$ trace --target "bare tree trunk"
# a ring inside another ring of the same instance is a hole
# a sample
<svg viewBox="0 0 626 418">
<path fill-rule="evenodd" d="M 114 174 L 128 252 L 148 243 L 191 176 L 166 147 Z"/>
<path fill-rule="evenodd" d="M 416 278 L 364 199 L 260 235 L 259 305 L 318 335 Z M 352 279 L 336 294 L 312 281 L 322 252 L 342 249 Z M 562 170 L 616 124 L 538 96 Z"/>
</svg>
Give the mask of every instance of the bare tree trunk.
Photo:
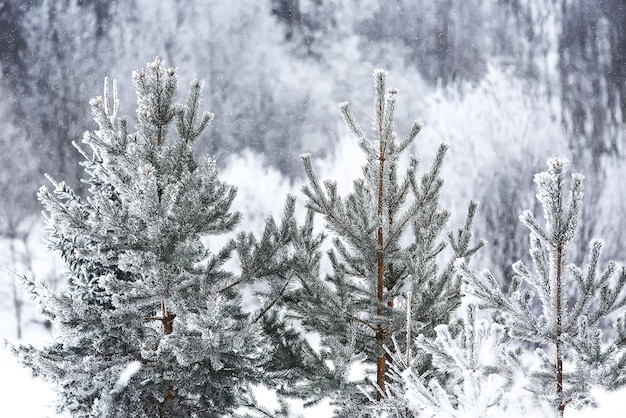
<svg viewBox="0 0 626 418">
<path fill-rule="evenodd" d="M 23 300 L 17 285 L 15 275 L 12 278 L 12 291 L 13 307 L 15 316 L 16 324 L 16 333 L 17 339 L 21 340 L 23 333 L 22 323 L 23 321 L 22 317 L 23 311 Z"/>
<path fill-rule="evenodd" d="M 383 214 L 384 172 L 385 152 L 386 144 L 380 141 L 379 168 L 378 201 L 377 211 L 379 223 L 377 238 L 378 249 L 377 262 L 377 298 L 379 305 L 377 308 L 377 316 L 382 315 L 382 306 L 384 298 L 384 258 L 383 253 L 384 243 L 382 219 Z M 385 386 L 386 362 L 386 356 L 384 348 L 385 340 L 385 331 L 381 322 L 377 326 L 376 338 L 380 346 L 380 355 L 377 360 L 377 383 L 380 389 L 377 395 L 377 400 L 381 400 L 384 396 Z M 382 132 L 379 133 L 382 139 Z M 380 106 L 383 107 L 382 100 Z"/>
<path fill-rule="evenodd" d="M 161 301 L 161 316 L 149 317 L 144 319 L 148 321 L 159 321 L 162 323 L 164 336 L 173 333 L 173 322 L 176 316 L 176 315 L 167 308 L 164 297 Z M 159 414 L 159 418 L 163 418 L 167 417 L 166 407 L 167 403 L 175 400 L 176 392 L 172 383 L 168 383 L 164 395 L 163 401 L 155 400 Z"/>
<path fill-rule="evenodd" d="M 561 349 L 562 321 L 562 265 L 563 249 L 560 243 L 557 249 L 556 296 L 556 373 L 557 387 L 556 385 L 557 398 L 559 399 L 558 416 L 563 417 L 566 402 L 561 398 L 563 391 L 563 361 Z"/>
</svg>

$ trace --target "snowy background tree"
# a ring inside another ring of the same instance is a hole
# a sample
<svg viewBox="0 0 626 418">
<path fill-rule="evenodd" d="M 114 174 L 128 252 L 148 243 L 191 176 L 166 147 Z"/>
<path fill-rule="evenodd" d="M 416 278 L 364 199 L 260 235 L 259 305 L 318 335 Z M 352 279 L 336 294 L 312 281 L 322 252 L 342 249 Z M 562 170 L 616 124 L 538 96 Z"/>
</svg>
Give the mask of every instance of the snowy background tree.
<svg viewBox="0 0 626 418">
<path fill-rule="evenodd" d="M 99 129 L 85 134 L 83 142 L 91 148 L 91 155 L 80 148 L 88 175 L 89 197 L 84 201 L 66 184 L 54 182 L 54 194 L 42 186 L 39 197 L 46 210 L 51 230 L 49 246 L 61 255 L 68 270 L 68 289 L 55 291 L 42 282 L 29 283 L 43 313 L 53 324 L 54 344 L 40 349 L 22 345 L 14 350 L 34 374 L 57 384 L 62 401 L 58 408 L 76 417 L 98 416 L 141 417 L 202 416 L 221 414 L 234 410 L 246 394 L 247 384 L 259 380 L 258 363 L 264 358 L 258 330 L 241 311 L 238 293 L 228 286 L 233 276 L 221 269 L 230 252 L 230 246 L 211 253 L 201 241 L 210 235 L 223 234 L 233 229 L 240 215 L 229 210 L 237 190 L 218 179 L 214 160 L 207 158 L 197 161 L 191 147 L 210 122 L 213 114 L 200 112 L 201 82 L 194 81 L 184 105 L 174 103 L 177 81 L 175 70 L 157 60 L 133 74 L 137 96 L 137 131 L 129 134 L 125 119 L 117 119 L 117 93 L 110 101 L 108 84 L 105 80 L 104 96 L 91 100 L 92 112 Z"/>
<path fill-rule="evenodd" d="M 554 149 L 535 158 L 530 172 L 535 172 L 547 155 L 565 155 L 578 161 L 584 155 L 596 154 L 594 166 L 581 166 L 591 184 L 586 203 L 585 236 L 606 236 L 606 253 L 615 258 L 623 246 L 621 236 L 594 214 L 602 208 L 619 214 L 624 203 L 611 197 L 609 178 L 621 167 L 619 149 L 623 134 L 623 61 L 625 9 L 619 0 L 604 0 L 595 8 L 586 0 L 547 3 L 535 0 L 513 0 L 494 3 L 477 1 L 448 0 L 436 6 L 427 0 L 398 1 L 392 4 L 360 0 L 325 1 L 301 0 L 245 0 L 233 5 L 222 2 L 131 1 L 77 0 L 62 2 L 8 0 L 0 7 L 0 65 L 8 83 L 4 87 L 16 101 L 3 119 L 16 120 L 40 161 L 29 168 L 34 178 L 45 172 L 65 180 L 80 193 L 78 157 L 66 139 L 76 139 L 88 122 L 87 89 L 110 72 L 124 75 L 155 55 L 166 57 L 172 65 L 187 68 L 191 78 L 206 79 L 205 101 L 221 117 L 216 120 L 215 142 L 197 145 L 199 151 L 217 155 L 221 164 L 226 164 L 228 154 L 250 148 L 292 180 L 299 181 L 302 174 L 297 156 L 310 151 L 316 158 L 332 156 L 343 135 L 333 117 L 333 105 L 353 90 L 355 111 L 363 110 L 367 101 L 359 87 L 365 84 L 374 68 L 382 66 L 398 74 L 396 86 L 426 99 L 417 103 L 399 97 L 399 130 L 409 130 L 411 114 L 452 118 L 458 124 L 457 115 L 472 114 L 478 109 L 463 97 L 478 83 L 476 91 L 493 92 L 496 98 L 511 93 L 509 83 L 522 85 L 521 95 L 534 103 L 513 102 L 524 117 L 529 114 L 551 119 L 545 129 L 559 128 L 552 141 L 534 141 L 531 152 L 538 146 Z M 486 208 L 478 214 L 477 222 L 492 211 L 485 207 L 483 177 L 510 177 L 500 159 L 520 160 L 518 147 L 504 148 L 503 153 L 491 153 L 494 142 L 518 143 L 509 137 L 520 135 L 499 126 L 513 105 L 502 99 L 502 109 L 496 107 L 471 123 L 471 130 L 488 136 L 466 141 L 478 173 L 493 172 L 494 176 L 465 175 L 468 192 Z M 461 107 L 455 115 L 427 111 L 431 94 L 439 100 L 438 85 L 458 91 L 461 95 L 443 99 Z M 121 104 L 132 102 L 132 89 L 125 77 L 120 77 Z M 465 149 L 455 145 L 448 155 L 452 168 L 464 161 Z M 506 83 L 494 84 L 489 80 L 492 66 L 510 69 L 504 76 Z M 501 265 L 523 256 L 518 247 L 503 250 Z M 427 131 L 439 141 L 448 133 L 445 127 Z M 560 129 L 563 122 L 568 129 L 566 137 Z"/>
</svg>

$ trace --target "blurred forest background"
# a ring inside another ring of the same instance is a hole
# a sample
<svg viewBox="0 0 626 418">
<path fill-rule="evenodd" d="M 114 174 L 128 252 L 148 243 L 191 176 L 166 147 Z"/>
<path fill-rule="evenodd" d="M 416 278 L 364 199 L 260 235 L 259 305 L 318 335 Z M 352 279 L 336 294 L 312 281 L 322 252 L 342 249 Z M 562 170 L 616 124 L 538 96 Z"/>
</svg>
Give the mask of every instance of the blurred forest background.
<svg viewBox="0 0 626 418">
<path fill-rule="evenodd" d="M 198 152 L 216 155 L 225 172 L 238 179 L 247 219 L 260 219 L 282 207 L 283 190 L 298 192 L 303 174 L 298 155 L 310 151 L 323 167 L 323 178 L 345 178 L 364 162 L 352 160 L 351 141 L 341 123 L 336 103 L 349 100 L 359 121 L 370 120 L 373 68 L 383 67 L 390 71 L 390 85 L 399 87 L 398 134 L 403 137 L 414 118 L 425 122 L 415 153 L 429 160 L 441 141 L 451 145 L 444 172 L 447 206 L 463 211 L 471 197 L 481 203 L 476 230 L 490 243 L 477 262 L 505 279 L 513 262 L 523 257 L 528 239 L 517 218 L 523 209 L 536 209 L 532 174 L 544 169 L 547 158 L 560 154 L 573 162 L 573 171 L 586 175 L 586 198 L 581 247 L 594 235 L 606 239 L 606 257 L 625 261 L 626 198 L 625 132 L 626 110 L 626 3 L 622 0 L 197 0 L 3 0 L 0 5 L 0 265 L 19 274 L 36 275 L 34 260 L 41 251 L 42 219 L 35 195 L 46 173 L 79 189 L 82 175 L 81 158 L 70 142 L 80 142 L 83 131 L 95 128 L 90 116 L 89 99 L 101 94 L 104 76 L 118 79 L 121 112 L 133 124 L 134 94 L 130 74 L 158 55 L 178 68 L 183 92 L 193 77 L 204 80 L 203 106 L 217 115 Z M 6 293 L 1 309 L 14 314 L 20 336 L 25 298 L 13 274 L 0 272 L 0 293 Z M 454 212 L 451 227 L 465 216 Z"/>
</svg>

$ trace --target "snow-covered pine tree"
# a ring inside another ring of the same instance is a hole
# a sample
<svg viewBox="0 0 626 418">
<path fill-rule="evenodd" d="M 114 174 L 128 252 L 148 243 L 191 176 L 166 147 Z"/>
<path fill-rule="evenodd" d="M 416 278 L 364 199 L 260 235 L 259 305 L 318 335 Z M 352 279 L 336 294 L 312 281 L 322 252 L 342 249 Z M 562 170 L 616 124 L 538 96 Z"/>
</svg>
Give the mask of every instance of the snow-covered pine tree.
<svg viewBox="0 0 626 418">
<path fill-rule="evenodd" d="M 80 148 L 88 176 L 89 196 L 85 201 L 63 183 L 55 183 L 54 194 L 44 187 L 38 192 L 51 228 L 49 247 L 60 253 L 68 269 L 68 287 L 60 292 L 47 288 L 42 282 L 32 286 L 43 313 L 53 323 L 55 343 L 43 348 L 19 347 L 15 351 L 34 374 L 57 385 L 60 396 L 59 409 L 77 417 L 194 417 L 223 416 L 239 406 L 238 396 L 247 396 L 247 384 L 257 380 L 264 351 L 260 337 L 261 330 L 241 313 L 239 296 L 231 285 L 235 278 L 221 268 L 230 255 L 231 245 L 211 254 L 201 239 L 233 230 L 240 215 L 229 211 L 236 189 L 219 181 L 214 160 L 197 161 L 191 148 L 213 116 L 199 111 L 201 83 L 194 80 L 185 104 L 174 103 L 177 81 L 175 70 L 158 59 L 133 74 L 137 97 L 137 132 L 128 133 L 126 120 L 116 118 L 117 101 L 110 107 L 106 80 L 104 96 L 91 100 L 92 113 L 99 130 L 85 133 L 83 142 L 91 147 L 92 156 Z"/>
<path fill-rule="evenodd" d="M 485 319 L 477 320 L 475 306 L 470 304 L 457 312 L 463 314 L 458 323 L 438 325 L 435 329 L 436 338 L 421 335 L 404 351 L 400 350 L 394 338 L 394 350 L 388 349 L 390 382 L 387 386 L 387 398 L 372 408 L 380 414 L 384 413 L 389 417 L 435 416 L 444 418 L 487 417 L 500 417 L 507 412 L 508 407 L 519 411 L 518 390 L 513 390 L 517 384 L 514 377 L 515 370 L 508 366 L 519 361 L 515 352 L 506 349 L 505 343 L 508 337 L 503 326 Z M 431 370 L 423 374 L 414 365 L 423 362 L 424 355 L 430 357 Z"/>
<path fill-rule="evenodd" d="M 581 210 L 583 191 L 583 177 L 577 173 L 571 176 L 569 196 L 565 202 L 567 160 L 560 157 L 548 160 L 548 171 L 536 174 L 537 197 L 543 207 L 545 227 L 527 210 L 520 216 L 520 220 L 530 231 L 530 255 L 534 265 L 534 272 L 520 261 L 512 265 L 515 275 L 508 292 L 504 293 L 494 276 L 488 270 L 479 275 L 470 270 L 465 263 L 459 263 L 469 284 L 466 288 L 478 298 L 481 307 L 491 309 L 504 318 L 504 322 L 513 338 L 536 347 L 534 359 L 528 370 L 529 384 L 528 390 L 537 396 L 547 400 L 553 405 L 556 416 L 562 416 L 567 404 L 576 407 L 593 402 L 589 393 L 591 388 L 598 385 L 607 389 L 614 389 L 626 383 L 626 329 L 623 315 L 617 322 L 613 332 L 602 333 L 600 321 L 612 314 L 616 314 L 626 306 L 626 269 L 611 261 L 603 270 L 599 267 L 603 243 L 596 238 L 590 242 L 586 268 L 566 264 L 573 245 Z"/>
<path fill-rule="evenodd" d="M 281 351 L 283 361 L 291 361 L 301 380 L 300 384 L 281 389 L 284 393 L 299 396 L 313 402 L 329 397 L 335 405 L 337 416 L 366 416 L 368 399 L 358 388 L 365 387 L 371 400 L 384 398 L 386 381 L 386 354 L 383 346 L 393 336 L 402 335 L 406 326 L 405 293 L 412 290 L 412 334 L 433 332 L 433 326 L 448 322 L 450 313 L 460 302 L 460 281 L 456 276 L 454 262 L 458 257 L 467 260 L 483 243 L 471 247 L 471 225 L 477 204 L 470 204 L 466 226 L 448 235 L 453 252 L 447 263 L 441 260 L 446 245 L 441 237 L 450 213 L 439 207 L 438 199 L 443 182 L 439 174 L 447 146 L 442 144 L 431 167 L 418 179 L 418 158 L 411 158 L 404 177 L 398 180 L 400 157 L 410 146 L 421 128 L 416 122 L 405 139 L 397 141 L 393 126 L 397 90 L 386 88 L 386 70 L 376 70 L 374 127 L 377 141 L 370 142 L 356 122 L 347 103 L 340 105 L 343 117 L 367 158 L 362 177 L 354 181 L 354 190 L 345 197 L 339 196 L 335 181 L 325 181 L 322 185 L 313 169 L 310 155 L 302 156 L 309 184 L 303 188 L 309 210 L 304 226 L 292 228 L 292 255 L 287 266 L 280 264 L 281 274 L 272 276 L 277 280 L 261 297 L 267 307 L 281 305 L 274 318 L 275 332 L 283 332 Z M 324 278 L 320 267 L 323 235 L 315 234 L 313 225 L 315 212 L 324 216 L 327 233 L 333 236 L 333 248 L 327 253 L 332 272 Z M 312 351 L 307 341 L 298 339 L 298 335 L 319 336 L 319 343 Z M 360 368 L 366 371 L 363 377 Z"/>
</svg>

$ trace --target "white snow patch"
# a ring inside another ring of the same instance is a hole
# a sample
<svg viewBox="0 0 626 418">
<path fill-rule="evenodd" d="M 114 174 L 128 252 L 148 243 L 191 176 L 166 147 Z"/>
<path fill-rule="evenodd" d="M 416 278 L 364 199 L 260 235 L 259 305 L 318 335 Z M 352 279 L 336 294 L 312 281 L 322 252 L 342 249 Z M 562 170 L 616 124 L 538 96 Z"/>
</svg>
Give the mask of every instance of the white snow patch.
<svg viewBox="0 0 626 418">
<path fill-rule="evenodd" d="M 120 375 L 118 380 L 112 392 L 113 393 L 117 393 L 121 391 L 126 387 L 127 387 L 129 383 L 131 378 L 140 370 L 142 366 L 139 361 L 134 361 L 130 363 Z"/>
</svg>

